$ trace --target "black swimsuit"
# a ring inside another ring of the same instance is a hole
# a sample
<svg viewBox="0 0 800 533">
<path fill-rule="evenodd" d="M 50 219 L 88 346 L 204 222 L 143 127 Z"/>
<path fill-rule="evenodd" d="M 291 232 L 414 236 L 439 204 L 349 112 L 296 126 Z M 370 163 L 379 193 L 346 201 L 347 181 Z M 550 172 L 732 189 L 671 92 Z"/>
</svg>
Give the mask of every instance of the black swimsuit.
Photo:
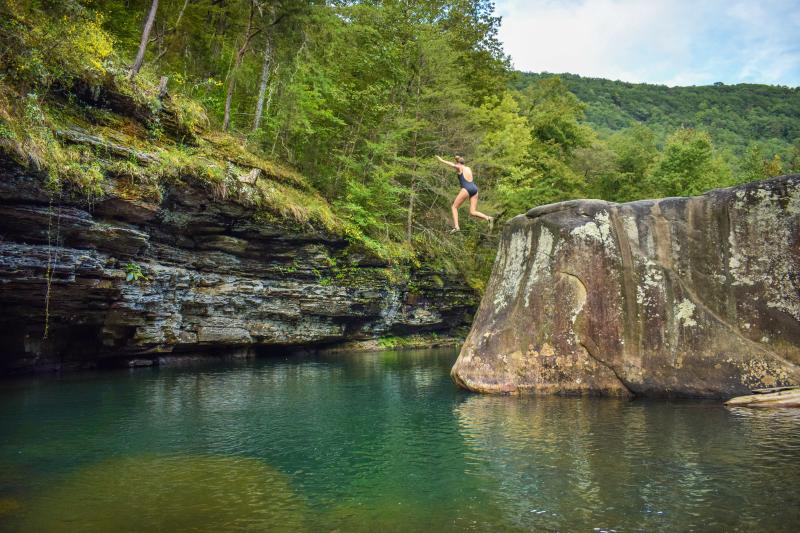
<svg viewBox="0 0 800 533">
<path fill-rule="evenodd" d="M 473 197 L 478 193 L 478 189 L 474 182 L 467 181 L 463 175 L 463 173 L 459 173 L 458 176 L 462 188 L 468 191 L 469 197 Z"/>
</svg>

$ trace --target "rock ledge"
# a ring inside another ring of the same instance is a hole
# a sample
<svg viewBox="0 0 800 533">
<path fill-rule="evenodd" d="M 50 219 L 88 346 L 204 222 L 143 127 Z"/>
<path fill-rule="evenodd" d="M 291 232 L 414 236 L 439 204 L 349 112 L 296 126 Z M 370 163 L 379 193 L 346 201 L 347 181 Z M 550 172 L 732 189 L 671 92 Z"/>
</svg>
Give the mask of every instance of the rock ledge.
<svg viewBox="0 0 800 533">
<path fill-rule="evenodd" d="M 110 180 L 104 198 L 90 202 L 86 198 L 50 195 L 42 186 L 42 179 L 6 162 L 0 165 L 0 333 L 0 373 L 113 365 L 147 366 L 185 360 L 190 356 L 250 357 L 258 348 L 305 348 L 361 340 L 437 332 L 445 335 L 468 326 L 477 301 L 476 293 L 458 277 L 426 269 L 394 268 L 340 236 L 284 219 L 267 219 L 245 200 L 249 191 L 233 191 L 227 200 L 219 199 L 212 188 L 195 180 L 169 186 L 159 201 L 133 200 L 125 193 L 125 183 Z M 144 277 L 132 276 L 137 268 Z"/>
</svg>

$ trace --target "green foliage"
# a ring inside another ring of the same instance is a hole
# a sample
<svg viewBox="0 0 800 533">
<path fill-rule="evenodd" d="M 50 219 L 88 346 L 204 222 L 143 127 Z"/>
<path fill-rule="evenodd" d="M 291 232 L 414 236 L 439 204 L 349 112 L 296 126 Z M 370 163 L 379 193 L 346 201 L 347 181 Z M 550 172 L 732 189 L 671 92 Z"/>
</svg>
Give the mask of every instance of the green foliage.
<svg viewBox="0 0 800 533">
<path fill-rule="evenodd" d="M 586 104 L 585 122 L 606 138 L 612 133 L 643 125 L 652 132 L 657 145 L 663 146 L 670 135 L 680 128 L 690 128 L 708 132 L 719 153 L 725 153 L 737 182 L 749 180 L 747 172 L 752 176 L 760 175 L 744 168 L 739 160 L 747 157 L 752 144 L 758 144 L 764 152 L 764 157 L 771 159 L 777 154 L 783 162 L 791 159 L 793 150 L 800 138 L 800 88 L 748 84 L 728 85 L 718 83 L 711 86 L 676 87 L 630 83 L 562 74 L 561 78 L 573 94 Z M 522 89 L 552 76 L 548 74 L 519 73 L 513 82 L 514 86 Z"/>
<path fill-rule="evenodd" d="M 499 179 L 514 179 L 514 176 L 521 176 L 525 171 L 525 162 L 533 142 L 530 134 L 526 117 L 522 116 L 517 102 L 511 93 L 505 92 L 501 98 L 497 97 L 488 98 L 475 112 L 474 119 L 481 130 L 486 132 L 476 148 L 476 159 L 480 162 L 477 168 Z"/>
<path fill-rule="evenodd" d="M 404 337 L 391 336 L 389 337 L 383 337 L 378 340 L 379 346 L 383 349 L 392 349 L 406 346 L 409 344 L 409 340 Z"/>
<path fill-rule="evenodd" d="M 66 0 L 62 2 L 5 0 L 0 8 L 0 149 L 19 162 L 48 175 L 51 187 L 73 186 L 90 196 L 102 195 L 110 175 L 123 195 L 157 201 L 166 186 L 197 179 L 220 200 L 233 200 L 256 207 L 256 222 L 291 221 L 342 236 L 389 262 L 425 263 L 447 271 L 457 270 L 475 287 L 482 288 L 493 262 L 496 237 L 483 222 L 468 222 L 462 209 L 462 232 L 451 237 L 450 205 L 459 188 L 453 170 L 436 162 L 434 155 L 465 155 L 480 188 L 480 210 L 505 219 L 541 204 L 588 196 L 623 202 L 649 196 L 698 193 L 707 189 L 800 169 L 798 90 L 752 86 L 671 89 L 581 78 L 576 76 L 518 75 L 509 85 L 510 71 L 496 34 L 500 23 L 489 0 L 400 0 L 366 1 L 279 0 L 254 4 L 249 0 L 161 0 L 142 69 L 131 81 L 128 72 L 151 0 Z M 102 140 L 100 146 L 65 142 L 57 131 L 75 126 Z M 228 88 L 232 88 L 230 133 L 220 133 Z M 129 158 L 102 147 L 104 141 L 132 148 Z M 253 127 L 258 95 L 264 96 L 259 128 Z M 168 77 L 167 94 L 160 92 L 161 76 Z M 333 283 L 330 276 L 319 274 L 320 283 Z"/>
<path fill-rule="evenodd" d="M 522 209 L 527 204 L 561 200 L 583 195 L 616 201 L 629 201 L 646 197 L 698 194 L 710 189 L 774 176 L 795 168 L 796 139 L 800 136 L 800 93 L 797 89 L 753 85 L 669 88 L 643 84 L 630 84 L 564 74 L 557 78 L 546 74 L 518 74 L 512 84 L 540 108 L 533 122 L 534 148 L 526 168 L 539 171 L 503 184 L 508 204 Z M 545 143 L 545 150 L 536 146 L 536 140 Z"/>
<path fill-rule="evenodd" d="M 787 159 L 784 171 L 788 173 L 800 173 L 800 142 L 797 142 L 794 146 Z"/>
<path fill-rule="evenodd" d="M 143 272 L 140 265 L 130 262 L 124 265 L 124 269 L 126 273 L 126 281 L 130 283 L 136 283 L 143 280 L 147 282 L 148 278 Z"/>
<path fill-rule="evenodd" d="M 527 150 L 522 162 L 499 180 L 498 191 L 503 207 L 514 215 L 534 206 L 584 196 L 587 189 L 586 178 L 569 165 L 577 150 L 589 146 L 592 138 L 592 131 L 580 123 L 583 113 L 583 106 L 557 77 L 538 81 L 530 85 L 524 92 L 516 94 L 522 114 L 526 121 L 527 129 L 524 140 Z"/>
<path fill-rule="evenodd" d="M 608 146 L 614 154 L 618 172 L 606 174 L 606 180 L 598 182 L 599 188 L 597 196 L 616 201 L 630 201 L 639 198 L 646 187 L 646 179 L 658 158 L 659 154 L 654 133 L 646 126 L 639 124 L 616 133 L 609 138 Z"/>
<path fill-rule="evenodd" d="M 17 137 L 16 132 L 8 125 L 0 121 L 0 139 L 15 140 Z"/>
<path fill-rule="evenodd" d="M 666 196 L 682 196 L 699 194 L 713 188 L 732 184 L 730 169 L 720 157 L 714 153 L 709 133 L 691 129 L 680 129 L 669 137 L 663 153 L 647 180 L 647 187 L 656 194 Z"/>
<path fill-rule="evenodd" d="M 53 130 L 53 119 L 43 105 L 39 94 L 31 92 L 24 95 L 15 95 L 15 90 L 0 82 L 0 116 L 2 117 L 4 134 L 0 136 L 0 149 L 13 159 L 46 173 L 48 187 L 53 190 L 60 190 L 65 183 L 73 184 L 83 189 L 88 197 L 101 195 L 104 176 L 103 171 L 95 153 L 84 147 L 64 145 L 56 137 Z"/>
<path fill-rule="evenodd" d="M 745 181 L 752 181 L 770 178 L 782 174 L 783 170 L 783 163 L 780 154 L 773 154 L 770 158 L 767 154 L 763 146 L 754 142 L 749 146 L 744 155 L 740 160 L 739 175 Z"/>
<path fill-rule="evenodd" d="M 40 87 L 48 88 L 55 83 L 67 86 L 76 78 L 97 80 L 106 73 L 107 63 L 113 54 L 112 37 L 103 29 L 104 19 L 102 13 L 88 9 L 75 0 L 64 0 L 60 2 L 5 0 L 0 6 L 0 47 L 3 51 L 0 55 L 0 68 L 11 82 L 29 89 Z"/>
<path fill-rule="evenodd" d="M 567 86 L 557 77 L 543 79 L 528 86 L 523 93 L 523 108 L 527 117 L 533 138 L 540 143 L 556 148 L 562 153 L 569 154 L 574 148 L 586 145 L 590 131 L 579 123 L 583 116 L 585 105 L 569 91 Z"/>
<path fill-rule="evenodd" d="M 678 87 L 670 88 L 658 85 L 636 84 L 564 74 L 560 77 L 575 95 L 587 104 L 586 113 L 587 122 L 597 129 L 617 131 L 638 123 L 648 124 L 662 141 L 670 133 L 681 127 L 701 129 L 709 132 L 715 144 L 741 154 L 752 141 L 775 139 L 785 143 L 792 143 L 800 137 L 800 88 L 795 88 L 749 84 Z M 548 78 L 549 74 L 520 74 L 513 84 L 523 87 L 542 78 Z"/>
</svg>

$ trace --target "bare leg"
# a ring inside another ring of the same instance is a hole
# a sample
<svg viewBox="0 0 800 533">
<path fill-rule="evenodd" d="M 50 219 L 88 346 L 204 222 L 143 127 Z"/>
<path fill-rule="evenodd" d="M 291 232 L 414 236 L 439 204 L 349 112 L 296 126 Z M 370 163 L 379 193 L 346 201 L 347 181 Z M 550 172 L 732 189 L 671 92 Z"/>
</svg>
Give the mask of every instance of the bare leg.
<svg viewBox="0 0 800 533">
<path fill-rule="evenodd" d="M 477 210 L 478 194 L 476 194 L 470 198 L 470 210 L 469 215 L 485 220 L 489 220 L 493 219 Z"/>
<path fill-rule="evenodd" d="M 454 227 L 457 231 L 459 228 L 458 209 L 468 197 L 468 192 L 462 188 L 459 192 L 455 198 L 451 207 Z"/>
</svg>

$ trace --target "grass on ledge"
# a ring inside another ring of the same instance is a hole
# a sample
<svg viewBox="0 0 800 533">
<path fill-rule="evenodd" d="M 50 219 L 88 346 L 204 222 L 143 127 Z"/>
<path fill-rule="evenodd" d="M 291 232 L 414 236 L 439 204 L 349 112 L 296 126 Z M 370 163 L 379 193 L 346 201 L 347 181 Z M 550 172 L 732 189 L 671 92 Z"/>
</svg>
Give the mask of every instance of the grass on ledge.
<svg viewBox="0 0 800 533">
<path fill-rule="evenodd" d="M 115 182 L 115 192 L 129 199 L 159 201 L 165 186 L 195 180 L 205 183 L 220 201 L 234 200 L 256 207 L 264 219 L 286 219 L 338 234 L 353 234 L 346 223 L 336 216 L 327 202 L 296 172 L 266 159 L 248 149 L 242 139 L 225 133 L 206 131 L 192 124 L 196 136 L 192 145 L 181 143 L 162 132 L 154 133 L 130 117 L 67 100 L 43 100 L 36 93 L 21 95 L 7 84 L 0 82 L 0 150 L 18 164 L 47 176 L 47 186 L 54 191 L 67 187 L 80 191 L 92 200 L 105 195 L 111 182 Z M 122 147 L 130 151 L 128 155 L 98 145 L 65 140 L 58 133 L 65 130 L 80 132 L 107 146 Z"/>
</svg>

